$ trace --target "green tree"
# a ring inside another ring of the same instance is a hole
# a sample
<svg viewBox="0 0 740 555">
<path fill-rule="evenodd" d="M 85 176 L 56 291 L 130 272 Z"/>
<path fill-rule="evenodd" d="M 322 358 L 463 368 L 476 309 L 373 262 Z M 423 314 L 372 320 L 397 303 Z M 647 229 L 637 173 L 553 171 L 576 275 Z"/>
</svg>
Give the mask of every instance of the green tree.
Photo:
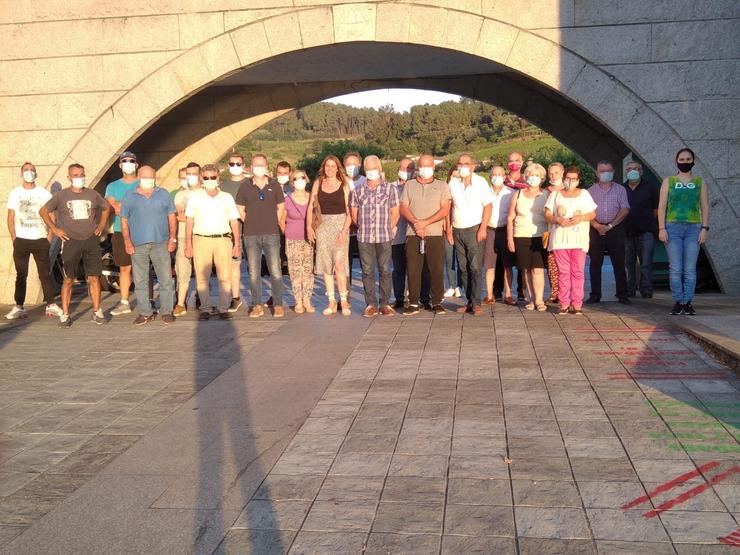
<svg viewBox="0 0 740 555">
<path fill-rule="evenodd" d="M 297 163 L 297 167 L 303 170 L 312 178 L 316 176 L 324 159 L 328 156 L 333 154 L 338 157 L 341 161 L 346 153 L 354 151 L 358 151 L 363 158 L 368 155 L 373 154 L 381 158 L 385 155 L 385 151 L 378 145 L 374 143 L 363 143 L 346 140 L 341 140 L 337 141 L 326 141 L 322 142 L 320 147 L 304 155 Z"/>
</svg>

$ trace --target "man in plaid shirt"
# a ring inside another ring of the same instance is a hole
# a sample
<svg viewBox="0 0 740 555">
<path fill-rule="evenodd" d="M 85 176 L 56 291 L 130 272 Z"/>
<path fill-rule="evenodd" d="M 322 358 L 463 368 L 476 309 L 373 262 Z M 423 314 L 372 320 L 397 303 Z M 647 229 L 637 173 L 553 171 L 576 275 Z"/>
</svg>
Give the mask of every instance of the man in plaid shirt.
<svg viewBox="0 0 740 555">
<path fill-rule="evenodd" d="M 351 195 L 350 205 L 352 219 L 358 229 L 357 234 L 365 298 L 367 306 L 364 312 L 364 317 L 373 317 L 379 313 L 385 316 L 395 315 L 395 311 L 389 304 L 392 288 L 391 271 L 392 243 L 399 217 L 400 200 L 396 187 L 384 180 L 380 159 L 376 156 L 372 155 L 365 158 L 363 165 L 365 170 L 366 182 L 356 186 Z M 380 286 L 380 305 L 376 294 L 375 279 L 376 265 L 378 267 Z"/>
</svg>

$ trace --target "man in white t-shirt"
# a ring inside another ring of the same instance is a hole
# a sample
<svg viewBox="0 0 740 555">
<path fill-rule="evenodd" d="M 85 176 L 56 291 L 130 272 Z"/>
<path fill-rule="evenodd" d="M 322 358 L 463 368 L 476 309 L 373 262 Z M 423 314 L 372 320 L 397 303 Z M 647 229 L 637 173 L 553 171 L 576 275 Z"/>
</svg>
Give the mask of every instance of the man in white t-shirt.
<svg viewBox="0 0 740 555">
<path fill-rule="evenodd" d="M 190 195 L 185 212 L 186 220 L 186 256 L 193 259 L 196 276 L 196 284 L 201 302 L 199 320 L 209 320 L 212 308 L 209 288 L 210 278 L 213 266 L 215 266 L 219 286 L 218 309 L 219 317 L 225 320 L 232 319 L 232 314 L 228 311 L 231 299 L 231 259 L 241 256 L 239 236 L 239 213 L 233 197 L 219 189 L 219 169 L 213 165 L 206 165 L 201 169 L 203 189 L 195 191 Z"/>
<path fill-rule="evenodd" d="M 453 178 L 449 183 L 452 200 L 452 229 L 447 231 L 454 241 L 458 265 L 460 269 L 467 300 L 466 306 L 458 310 L 461 312 L 469 312 L 475 315 L 482 315 L 481 300 L 481 269 L 488 224 L 492 213 L 492 204 L 495 200 L 486 180 L 474 173 L 476 164 L 471 155 L 463 154 L 458 158 L 457 167 L 459 178 Z"/>
<path fill-rule="evenodd" d="M 30 255 L 34 258 L 36 264 L 46 306 L 46 314 L 50 316 L 62 316 L 62 310 L 54 301 L 54 290 L 50 275 L 49 249 L 50 245 L 50 233 L 38 212 L 52 196 L 46 189 L 36 185 L 36 167 L 28 161 L 21 168 L 23 183 L 10 191 L 7 203 L 9 233 L 13 244 L 13 259 L 16 271 L 15 292 L 14 297 L 15 305 L 5 316 L 9 321 L 27 316 L 24 308 Z"/>
</svg>

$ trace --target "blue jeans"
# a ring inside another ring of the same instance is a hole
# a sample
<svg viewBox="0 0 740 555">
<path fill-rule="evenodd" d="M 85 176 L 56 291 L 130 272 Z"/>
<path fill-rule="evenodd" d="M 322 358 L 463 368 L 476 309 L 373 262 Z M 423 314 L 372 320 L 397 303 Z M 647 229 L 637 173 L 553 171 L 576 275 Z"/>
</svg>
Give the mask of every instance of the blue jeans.
<svg viewBox="0 0 740 555">
<path fill-rule="evenodd" d="M 445 248 L 445 272 L 448 284 L 448 288 L 462 287 L 464 285 L 460 268 L 460 265 L 456 262 L 455 249 L 455 244 L 450 245 L 446 238 L 444 242 Z"/>
<path fill-rule="evenodd" d="M 379 271 L 380 295 L 380 306 L 381 308 L 389 304 L 390 297 L 392 289 L 391 268 L 392 246 L 390 241 L 379 243 L 358 242 L 359 251 L 362 273 L 362 277 L 366 306 L 378 306 L 378 298 L 376 293 L 375 278 L 376 265 Z"/>
<path fill-rule="evenodd" d="M 701 223 L 666 223 L 666 230 L 668 237 L 666 248 L 669 261 L 669 279 L 670 287 L 674 301 L 683 304 L 691 302 L 694 295 L 696 284 L 696 265 L 700 248 L 698 240 L 701 229 Z"/>
<path fill-rule="evenodd" d="M 653 292 L 652 281 L 652 269 L 655 240 L 655 235 L 651 232 L 646 232 L 641 234 L 632 236 L 628 235 L 625 242 L 625 259 L 627 274 L 627 281 L 628 295 L 632 296 L 635 295 L 637 286 L 636 266 L 638 259 L 640 266 L 640 292 L 643 294 L 649 294 Z"/>
<path fill-rule="evenodd" d="M 283 285 L 280 252 L 281 241 L 279 234 L 268 234 L 266 235 L 250 235 L 244 237 L 248 266 L 250 289 L 253 305 L 262 304 L 261 258 L 264 251 L 271 281 L 271 291 L 274 306 L 283 306 Z"/>
<path fill-rule="evenodd" d="M 159 286 L 160 314 L 171 314 L 174 306 L 174 293 L 171 263 L 171 256 L 167 248 L 167 241 L 158 243 L 148 243 L 135 246 L 135 253 L 131 255 L 133 276 L 137 301 L 137 308 L 140 315 L 145 316 L 152 316 L 152 308 L 148 299 L 149 284 L 149 269 L 150 261 L 154 268 Z"/>
<path fill-rule="evenodd" d="M 457 259 L 458 266 L 464 287 L 468 305 L 477 306 L 481 306 L 482 269 L 482 261 L 484 250 L 484 243 L 477 241 L 478 226 L 461 229 L 453 228 L 454 243 Z"/>
</svg>

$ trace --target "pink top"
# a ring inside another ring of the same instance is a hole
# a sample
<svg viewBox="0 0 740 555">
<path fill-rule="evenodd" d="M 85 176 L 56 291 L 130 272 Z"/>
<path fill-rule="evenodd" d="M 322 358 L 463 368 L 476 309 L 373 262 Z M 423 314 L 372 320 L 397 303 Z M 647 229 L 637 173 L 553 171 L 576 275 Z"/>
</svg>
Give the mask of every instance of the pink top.
<svg viewBox="0 0 740 555">
<path fill-rule="evenodd" d="M 286 217 L 285 234 L 286 239 L 297 240 L 307 240 L 306 229 L 306 221 L 309 204 L 302 205 L 294 201 L 292 194 L 286 196 L 285 206 L 287 215 Z"/>
</svg>

